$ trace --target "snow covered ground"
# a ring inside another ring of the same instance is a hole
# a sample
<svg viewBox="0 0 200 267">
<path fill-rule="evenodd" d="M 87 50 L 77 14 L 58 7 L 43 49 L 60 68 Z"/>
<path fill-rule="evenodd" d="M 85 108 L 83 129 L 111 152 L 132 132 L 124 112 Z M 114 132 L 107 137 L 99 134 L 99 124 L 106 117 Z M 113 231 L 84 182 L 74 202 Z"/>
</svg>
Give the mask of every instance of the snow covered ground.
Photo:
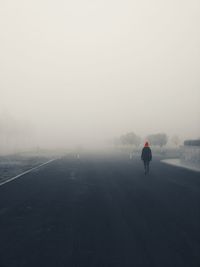
<svg viewBox="0 0 200 267">
<path fill-rule="evenodd" d="M 163 159 L 165 160 L 161 160 L 161 162 L 175 166 L 191 170 L 195 171 L 200 172 L 200 165 L 196 164 L 198 165 L 196 165 L 189 163 L 184 162 L 180 159 Z"/>
<path fill-rule="evenodd" d="M 185 163 L 188 164 L 186 163 L 196 166 L 200 166 L 200 146 L 182 146 L 180 149 L 180 156 L 181 162 Z"/>
</svg>

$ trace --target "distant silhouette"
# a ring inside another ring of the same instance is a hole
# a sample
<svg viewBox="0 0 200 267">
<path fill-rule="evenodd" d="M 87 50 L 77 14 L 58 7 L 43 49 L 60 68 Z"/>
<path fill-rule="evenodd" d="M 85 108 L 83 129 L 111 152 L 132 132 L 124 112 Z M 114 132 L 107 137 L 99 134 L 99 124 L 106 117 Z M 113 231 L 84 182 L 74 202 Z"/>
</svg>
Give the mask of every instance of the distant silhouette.
<svg viewBox="0 0 200 267">
<path fill-rule="evenodd" d="M 144 165 L 145 175 L 149 173 L 149 164 L 152 159 L 152 153 L 148 142 L 146 142 L 142 150 L 141 159 L 142 161 L 143 159 Z"/>
</svg>

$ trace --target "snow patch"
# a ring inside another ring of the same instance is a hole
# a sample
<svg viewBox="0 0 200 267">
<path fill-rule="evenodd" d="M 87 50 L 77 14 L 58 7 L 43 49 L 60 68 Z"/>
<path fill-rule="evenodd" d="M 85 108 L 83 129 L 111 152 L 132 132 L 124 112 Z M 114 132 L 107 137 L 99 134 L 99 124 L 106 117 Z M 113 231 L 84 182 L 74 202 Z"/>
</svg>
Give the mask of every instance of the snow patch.
<svg viewBox="0 0 200 267">
<path fill-rule="evenodd" d="M 164 159 L 166 160 L 161 160 L 161 162 L 171 165 L 187 169 L 198 172 L 200 172 L 200 166 L 195 166 L 189 163 L 184 162 L 180 159 Z"/>
</svg>

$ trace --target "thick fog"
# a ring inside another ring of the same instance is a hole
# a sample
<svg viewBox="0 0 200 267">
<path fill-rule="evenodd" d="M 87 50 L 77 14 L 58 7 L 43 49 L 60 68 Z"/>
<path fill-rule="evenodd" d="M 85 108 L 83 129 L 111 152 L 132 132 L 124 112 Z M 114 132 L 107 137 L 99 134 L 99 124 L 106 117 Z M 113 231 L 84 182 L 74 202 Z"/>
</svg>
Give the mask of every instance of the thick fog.
<svg viewBox="0 0 200 267">
<path fill-rule="evenodd" d="M 0 108 L 1 132 L 8 132 L 15 136 L 20 136 L 19 144 L 32 144 L 40 146 L 62 146 L 100 143 L 130 131 L 144 137 L 148 134 L 164 132 L 170 135 L 178 135 L 182 138 L 196 138 L 200 136 L 200 107 L 199 103 L 200 95 L 200 18 L 199 14 L 200 0 L 144 0 L 140 1 L 132 0 L 108 0 L 104 1 L 88 0 L 56 0 L 0 0 Z"/>
</svg>

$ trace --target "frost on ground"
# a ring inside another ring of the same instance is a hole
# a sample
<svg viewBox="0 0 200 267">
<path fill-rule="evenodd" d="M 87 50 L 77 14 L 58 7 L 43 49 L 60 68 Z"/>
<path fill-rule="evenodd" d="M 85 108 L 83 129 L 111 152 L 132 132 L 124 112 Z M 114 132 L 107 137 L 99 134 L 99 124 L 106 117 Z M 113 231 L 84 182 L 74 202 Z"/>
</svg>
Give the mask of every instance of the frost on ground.
<svg viewBox="0 0 200 267">
<path fill-rule="evenodd" d="M 21 174 L 21 173 L 26 171 L 43 163 L 44 163 L 50 159 L 50 157 L 46 156 L 27 153 L 28 154 L 20 154 L 5 156 L 0 156 L 0 182 L 2 182 L 17 175 Z"/>
<path fill-rule="evenodd" d="M 163 160 L 160 160 L 163 162 L 167 164 L 168 164 L 179 167 L 191 170 L 200 172 L 200 165 L 194 164 L 196 165 L 186 162 L 184 162 L 180 159 L 167 159 Z"/>
<path fill-rule="evenodd" d="M 188 164 L 187 163 L 193 166 L 198 166 L 196 167 L 200 166 L 200 146 L 184 146 L 182 147 L 181 148 L 181 156 L 180 158 L 182 163 Z"/>
<path fill-rule="evenodd" d="M 175 154 L 171 156 L 169 156 L 169 153 L 166 153 L 165 157 L 162 161 L 162 162 L 176 166 L 192 170 L 196 171 L 200 171 L 200 146 L 187 146 L 189 145 L 180 147 L 179 153 L 177 155 Z"/>
</svg>

